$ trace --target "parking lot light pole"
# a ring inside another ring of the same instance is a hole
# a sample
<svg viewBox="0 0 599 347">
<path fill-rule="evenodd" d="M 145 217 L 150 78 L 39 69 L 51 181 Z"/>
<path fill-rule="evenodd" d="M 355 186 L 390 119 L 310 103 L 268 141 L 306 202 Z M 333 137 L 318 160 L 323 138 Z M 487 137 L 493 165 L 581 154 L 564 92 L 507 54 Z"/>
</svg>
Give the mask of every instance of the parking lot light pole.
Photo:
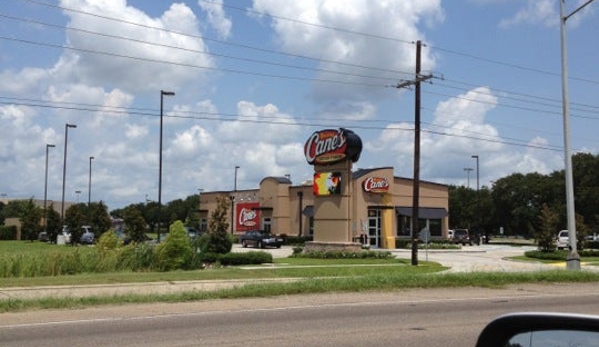
<svg viewBox="0 0 599 347">
<path fill-rule="evenodd" d="M 44 212 L 44 231 L 47 231 L 47 195 L 48 175 L 48 162 L 49 148 L 52 148 L 56 146 L 53 144 L 47 144 L 46 147 L 45 169 L 45 175 L 44 196 L 44 208 L 43 206 Z"/>
<path fill-rule="evenodd" d="M 65 140 L 64 145 L 63 168 L 63 174 L 62 189 L 61 212 L 61 228 L 64 224 L 64 215 L 65 195 L 66 172 L 67 155 L 68 135 L 68 129 L 70 128 L 74 128 L 78 127 L 74 124 L 67 124 L 69 123 L 65 124 Z"/>
<path fill-rule="evenodd" d="M 464 172 L 465 170 L 467 174 L 467 188 L 470 188 L 470 172 L 474 170 L 471 168 L 464 168 Z"/>
<path fill-rule="evenodd" d="M 477 155 L 472 155 L 472 158 L 476 160 L 476 172 L 477 184 L 476 189 L 478 192 L 479 188 L 479 156 Z"/>
<path fill-rule="evenodd" d="M 160 93 L 160 128 L 159 151 L 159 172 L 158 195 L 158 217 L 157 215 L 158 220 L 157 241 L 160 242 L 160 234 L 161 216 L 161 212 L 162 180 L 162 163 L 163 131 L 163 102 L 164 96 L 174 96 L 175 94 L 174 92 L 161 90 Z"/>
<path fill-rule="evenodd" d="M 198 229 L 201 233 L 202 229 L 202 225 L 201 210 L 201 193 L 205 190 L 201 188 L 198 188 L 198 220 L 199 226 L 198 224 Z"/>
<path fill-rule="evenodd" d="M 89 159 L 89 172 L 88 191 L 88 208 L 90 207 L 91 201 L 91 191 L 92 173 L 92 160 L 96 159 L 94 158 L 96 157 L 90 156 Z"/>
<path fill-rule="evenodd" d="M 234 206 L 235 196 L 231 195 L 230 194 L 231 208 L 231 233 L 233 236 L 234 230 L 234 222 L 235 224 L 234 215 Z"/>
<path fill-rule="evenodd" d="M 234 191 L 237 191 L 237 172 L 240 167 L 239 166 L 235 166 L 234 183 Z"/>
</svg>

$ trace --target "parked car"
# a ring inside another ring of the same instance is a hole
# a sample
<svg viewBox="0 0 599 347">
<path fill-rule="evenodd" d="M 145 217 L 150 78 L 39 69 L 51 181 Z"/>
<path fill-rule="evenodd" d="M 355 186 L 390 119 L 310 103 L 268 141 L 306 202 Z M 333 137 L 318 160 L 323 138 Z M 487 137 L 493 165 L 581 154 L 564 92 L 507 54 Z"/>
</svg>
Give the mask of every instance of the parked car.
<svg viewBox="0 0 599 347">
<path fill-rule="evenodd" d="M 80 243 L 82 244 L 86 244 L 90 245 L 94 243 L 95 241 L 95 237 L 94 233 L 89 230 L 87 230 L 81 235 L 80 239 Z"/>
<path fill-rule="evenodd" d="M 558 250 L 568 248 L 569 234 L 568 230 L 561 230 L 558 234 L 556 240 L 556 245 Z"/>
<path fill-rule="evenodd" d="M 239 238 L 241 243 L 244 248 L 249 245 L 253 245 L 258 248 L 273 247 L 280 248 L 284 241 L 281 237 L 275 237 L 275 236 L 265 231 L 257 230 L 251 230 L 253 231 L 248 231 Z"/>
<path fill-rule="evenodd" d="M 203 235 L 204 234 L 197 229 L 193 227 L 190 227 L 186 226 L 185 229 L 189 237 L 189 238 L 193 240 L 194 238 L 199 237 Z"/>
<path fill-rule="evenodd" d="M 463 245 L 470 244 L 468 245 L 472 246 L 472 241 L 470 237 L 468 229 L 454 229 L 453 241 L 457 244 L 461 243 Z"/>
<path fill-rule="evenodd" d="M 38 234 L 38 240 L 42 242 L 49 242 L 50 240 L 49 233 L 47 231 L 43 231 Z"/>
<path fill-rule="evenodd" d="M 454 236 L 454 231 L 453 229 L 449 229 L 447 233 L 447 239 L 452 240 Z"/>
</svg>

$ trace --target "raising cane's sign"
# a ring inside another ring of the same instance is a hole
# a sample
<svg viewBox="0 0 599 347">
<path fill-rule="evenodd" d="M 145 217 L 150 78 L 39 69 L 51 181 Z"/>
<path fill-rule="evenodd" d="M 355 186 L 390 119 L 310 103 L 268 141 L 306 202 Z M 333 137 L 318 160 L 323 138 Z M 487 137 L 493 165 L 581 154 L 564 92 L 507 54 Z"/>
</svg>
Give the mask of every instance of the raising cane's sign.
<svg viewBox="0 0 599 347">
<path fill-rule="evenodd" d="M 359 158 L 362 148 L 362 143 L 360 138 L 352 131 L 342 128 L 338 129 L 327 129 L 314 132 L 308 139 L 304 147 L 304 151 L 307 162 L 311 165 L 323 165 L 336 163 L 345 160 L 350 160 L 355 163 Z"/>
<path fill-rule="evenodd" d="M 259 209 L 260 205 L 256 202 L 252 202 L 248 203 L 238 203 L 236 206 L 236 231 L 243 231 L 255 229 L 259 228 L 260 218 L 259 213 Z"/>
<path fill-rule="evenodd" d="M 376 193 L 385 193 L 389 191 L 390 186 L 387 178 L 375 177 L 368 177 L 362 182 L 362 186 L 365 192 Z"/>
</svg>

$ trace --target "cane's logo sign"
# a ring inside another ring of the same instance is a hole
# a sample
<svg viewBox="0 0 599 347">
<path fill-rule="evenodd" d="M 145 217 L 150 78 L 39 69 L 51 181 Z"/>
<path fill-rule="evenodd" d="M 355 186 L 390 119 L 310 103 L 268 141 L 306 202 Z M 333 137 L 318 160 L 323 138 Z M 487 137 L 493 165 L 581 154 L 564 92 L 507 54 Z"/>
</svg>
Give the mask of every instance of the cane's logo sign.
<svg viewBox="0 0 599 347">
<path fill-rule="evenodd" d="M 326 129 L 312 134 L 306 143 L 304 149 L 306 158 L 309 164 L 324 164 L 338 162 L 346 158 L 345 150 L 347 145 L 346 139 L 341 130 Z"/>
<path fill-rule="evenodd" d="M 260 204 L 257 202 L 241 202 L 236 204 L 235 211 L 235 215 L 236 231 L 245 231 L 255 229 L 260 223 Z"/>
<path fill-rule="evenodd" d="M 365 192 L 378 193 L 384 193 L 389 191 L 390 186 L 387 178 L 375 177 L 368 177 L 362 182 L 362 186 Z"/>
<path fill-rule="evenodd" d="M 337 163 L 348 158 L 354 162 L 358 160 L 362 147 L 361 139 L 357 135 L 351 131 L 346 129 L 341 128 L 337 130 L 333 129 L 327 129 L 315 132 L 309 137 L 304 147 L 304 151 L 307 162 L 311 165 L 317 164 L 322 165 Z"/>
<path fill-rule="evenodd" d="M 248 226 L 254 226 L 257 224 L 256 223 L 255 219 L 257 215 L 255 211 L 250 209 L 242 208 L 240 211 L 239 215 L 239 219 L 238 221 L 239 225 Z"/>
</svg>

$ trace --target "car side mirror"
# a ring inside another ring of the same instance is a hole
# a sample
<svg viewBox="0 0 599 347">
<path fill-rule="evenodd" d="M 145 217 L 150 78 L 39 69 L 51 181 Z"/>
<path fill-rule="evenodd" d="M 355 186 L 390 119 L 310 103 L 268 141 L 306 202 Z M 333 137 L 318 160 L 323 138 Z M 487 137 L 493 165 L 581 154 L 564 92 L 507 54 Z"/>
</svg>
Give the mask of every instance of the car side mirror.
<svg viewBox="0 0 599 347">
<path fill-rule="evenodd" d="M 476 344 L 477 347 L 535 347 L 558 346 L 599 347 L 599 316 L 557 313 L 515 313 L 498 317 L 486 326 L 481 333 Z"/>
</svg>

